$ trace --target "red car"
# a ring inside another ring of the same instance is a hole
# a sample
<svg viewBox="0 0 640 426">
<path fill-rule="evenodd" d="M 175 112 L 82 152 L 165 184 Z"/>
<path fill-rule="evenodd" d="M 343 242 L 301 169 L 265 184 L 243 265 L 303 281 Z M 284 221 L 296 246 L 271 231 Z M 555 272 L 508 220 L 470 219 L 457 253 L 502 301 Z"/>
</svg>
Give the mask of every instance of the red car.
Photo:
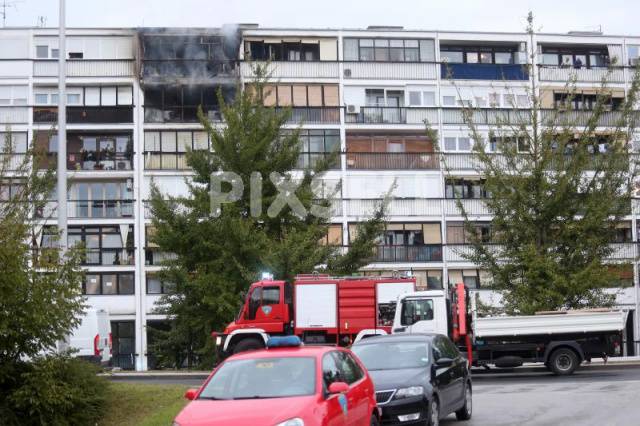
<svg viewBox="0 0 640 426">
<path fill-rule="evenodd" d="M 199 389 L 188 390 L 184 396 L 192 401 L 175 417 L 174 426 L 233 425 L 238 426 L 291 426 L 378 425 L 380 416 L 377 408 L 373 383 L 365 368 L 350 351 L 339 347 L 301 346 L 300 341 L 296 336 L 286 337 L 273 337 L 267 344 L 267 349 L 241 353 L 230 357 L 217 367 Z"/>
</svg>

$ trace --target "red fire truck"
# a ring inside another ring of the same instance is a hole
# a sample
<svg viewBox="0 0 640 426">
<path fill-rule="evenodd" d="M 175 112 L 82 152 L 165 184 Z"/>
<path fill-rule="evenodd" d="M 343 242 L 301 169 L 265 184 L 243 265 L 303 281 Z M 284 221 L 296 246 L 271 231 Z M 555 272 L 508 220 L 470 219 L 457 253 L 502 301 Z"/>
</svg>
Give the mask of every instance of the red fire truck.
<svg viewBox="0 0 640 426">
<path fill-rule="evenodd" d="M 394 318 L 396 302 L 400 295 L 415 291 L 415 277 L 335 277 L 316 275 L 298 275 L 293 283 L 266 279 L 251 284 L 243 305 L 235 321 L 231 322 L 221 334 L 213 333 L 217 347 L 222 357 L 248 350 L 263 348 L 271 335 L 297 335 L 307 344 L 325 344 L 348 345 L 357 339 L 372 335 L 390 333 Z"/>
</svg>

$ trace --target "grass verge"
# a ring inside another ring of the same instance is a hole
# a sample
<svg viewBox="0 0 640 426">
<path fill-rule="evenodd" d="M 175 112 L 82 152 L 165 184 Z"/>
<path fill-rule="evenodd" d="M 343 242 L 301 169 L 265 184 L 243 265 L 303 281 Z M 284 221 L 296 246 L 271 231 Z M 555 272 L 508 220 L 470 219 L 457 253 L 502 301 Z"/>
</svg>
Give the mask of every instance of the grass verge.
<svg viewBox="0 0 640 426">
<path fill-rule="evenodd" d="M 144 384 L 117 382 L 109 382 L 107 405 L 105 409 L 105 416 L 98 426 L 171 426 L 173 419 L 187 402 L 183 396 L 188 386 L 180 385 Z"/>
</svg>

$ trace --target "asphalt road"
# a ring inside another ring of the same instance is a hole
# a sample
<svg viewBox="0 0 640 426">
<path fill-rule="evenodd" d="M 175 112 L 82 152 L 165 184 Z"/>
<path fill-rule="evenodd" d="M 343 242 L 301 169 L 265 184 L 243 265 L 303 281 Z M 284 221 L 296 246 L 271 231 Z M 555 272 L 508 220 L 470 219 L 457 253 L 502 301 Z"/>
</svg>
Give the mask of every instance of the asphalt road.
<svg viewBox="0 0 640 426">
<path fill-rule="evenodd" d="M 640 424 L 640 366 L 612 366 L 579 368 L 572 376 L 558 377 L 553 375 L 543 368 L 495 372 L 476 371 L 474 375 L 473 418 L 467 422 L 457 422 L 453 414 L 442 421 L 442 425 L 479 426 L 489 426 L 574 425 L 587 426 L 591 425 L 606 426 L 618 425 L 627 426 Z M 143 383 L 182 384 L 193 387 L 199 386 L 203 380 L 201 376 L 181 377 L 177 376 L 151 377 L 144 376 L 111 378 L 115 380 Z"/>
<path fill-rule="evenodd" d="M 474 375 L 473 418 L 467 422 L 457 422 L 453 415 L 442 421 L 443 425 L 477 426 L 484 425 L 498 426 L 561 425 L 607 425 L 640 425 L 640 404 L 637 399 L 640 389 L 640 367 L 619 367 L 609 366 L 601 368 L 585 368 L 568 377 L 556 377 L 542 369 L 537 369 L 524 373 L 519 373 L 515 369 L 513 373 L 479 374 Z"/>
</svg>

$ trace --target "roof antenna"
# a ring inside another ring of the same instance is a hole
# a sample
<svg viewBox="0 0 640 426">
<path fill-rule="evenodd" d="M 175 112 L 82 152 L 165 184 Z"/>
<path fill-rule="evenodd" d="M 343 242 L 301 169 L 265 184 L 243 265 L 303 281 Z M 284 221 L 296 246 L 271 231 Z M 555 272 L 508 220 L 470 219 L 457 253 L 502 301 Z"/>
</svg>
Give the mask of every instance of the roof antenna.
<svg viewBox="0 0 640 426">
<path fill-rule="evenodd" d="M 21 3 L 25 0 L 1 0 L 0 7 L 0 14 L 2 17 L 2 26 L 6 28 L 7 9 L 13 8 L 17 10 L 17 4 Z"/>
</svg>

